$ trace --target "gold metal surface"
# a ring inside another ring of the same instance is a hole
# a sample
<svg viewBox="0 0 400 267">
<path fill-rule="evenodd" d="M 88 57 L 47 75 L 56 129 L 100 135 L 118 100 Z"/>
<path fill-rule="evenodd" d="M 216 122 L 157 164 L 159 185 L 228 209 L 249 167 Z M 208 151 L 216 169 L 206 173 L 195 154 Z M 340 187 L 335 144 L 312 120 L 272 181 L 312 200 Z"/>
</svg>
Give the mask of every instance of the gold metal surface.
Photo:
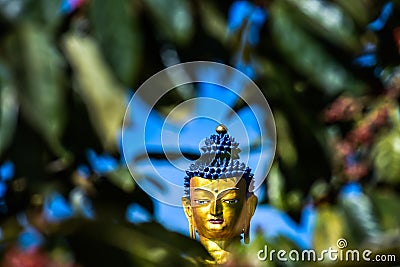
<svg viewBox="0 0 400 267">
<path fill-rule="evenodd" d="M 246 181 L 237 177 L 218 179 L 213 180 L 199 177 L 194 177 L 190 179 L 190 199 L 183 197 L 182 202 L 184 210 L 189 222 L 189 228 L 193 237 L 193 227 L 196 231 L 200 241 L 214 259 L 216 264 L 225 263 L 229 255 L 229 246 L 234 243 L 240 242 L 241 234 L 245 232 L 245 239 L 248 239 L 248 234 L 251 218 L 254 213 L 257 203 L 257 197 L 253 194 L 247 192 L 246 185 Z"/>
</svg>

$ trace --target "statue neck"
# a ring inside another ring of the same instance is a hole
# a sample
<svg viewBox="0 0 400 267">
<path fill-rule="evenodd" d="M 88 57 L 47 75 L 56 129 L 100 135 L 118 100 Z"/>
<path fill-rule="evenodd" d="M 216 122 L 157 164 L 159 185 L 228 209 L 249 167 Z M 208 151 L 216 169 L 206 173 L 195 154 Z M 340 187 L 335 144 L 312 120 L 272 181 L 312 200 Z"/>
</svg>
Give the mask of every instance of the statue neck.
<svg viewBox="0 0 400 267">
<path fill-rule="evenodd" d="M 229 257 L 230 253 L 229 251 L 229 247 L 233 244 L 239 244 L 241 239 L 240 237 L 228 240 L 214 239 L 209 239 L 202 236 L 199 236 L 200 242 L 214 259 L 215 261 L 214 263 L 218 264 L 225 263 Z"/>
</svg>

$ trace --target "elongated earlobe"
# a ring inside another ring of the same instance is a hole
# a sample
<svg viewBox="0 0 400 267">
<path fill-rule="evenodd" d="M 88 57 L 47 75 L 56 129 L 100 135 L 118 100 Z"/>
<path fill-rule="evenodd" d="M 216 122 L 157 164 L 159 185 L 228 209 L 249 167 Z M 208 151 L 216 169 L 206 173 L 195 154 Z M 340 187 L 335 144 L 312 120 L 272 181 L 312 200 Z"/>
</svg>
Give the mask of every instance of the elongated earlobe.
<svg viewBox="0 0 400 267">
<path fill-rule="evenodd" d="M 189 224 L 190 238 L 195 239 L 196 239 L 196 233 L 195 226 L 190 223 Z"/>
<path fill-rule="evenodd" d="M 196 231 L 193 219 L 191 206 L 190 204 L 190 200 L 186 197 L 182 197 L 182 203 L 186 217 L 187 217 L 189 225 L 189 232 L 190 236 L 192 239 L 196 239 Z"/>
<path fill-rule="evenodd" d="M 246 204 L 246 216 L 244 226 L 244 242 L 245 244 L 249 244 L 250 242 L 250 223 L 251 219 L 255 212 L 258 200 L 257 195 L 256 197 L 253 193 L 252 195 L 248 197 Z"/>
<path fill-rule="evenodd" d="M 245 225 L 244 232 L 244 242 L 245 244 L 249 244 L 250 242 L 250 225 L 249 223 L 246 227 Z"/>
</svg>

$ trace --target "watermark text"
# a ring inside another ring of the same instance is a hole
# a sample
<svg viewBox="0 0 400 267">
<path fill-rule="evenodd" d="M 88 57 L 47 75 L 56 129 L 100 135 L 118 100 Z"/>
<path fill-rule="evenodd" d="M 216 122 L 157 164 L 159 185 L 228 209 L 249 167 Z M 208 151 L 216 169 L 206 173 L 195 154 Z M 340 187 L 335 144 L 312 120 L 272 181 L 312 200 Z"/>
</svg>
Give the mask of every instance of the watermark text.
<svg viewBox="0 0 400 267">
<path fill-rule="evenodd" d="M 265 244 L 264 249 L 258 250 L 257 256 L 260 261 L 273 261 L 277 260 L 283 262 L 289 261 L 298 262 L 312 262 L 333 261 L 356 262 L 364 261 L 369 262 L 395 262 L 397 259 L 395 254 L 373 254 L 373 251 L 366 249 L 362 250 L 354 249 L 345 249 L 347 246 L 347 240 L 342 238 L 337 241 L 337 248 L 330 247 L 319 252 L 313 249 L 308 249 L 300 251 L 296 250 L 289 250 L 291 251 L 270 249 Z"/>
</svg>

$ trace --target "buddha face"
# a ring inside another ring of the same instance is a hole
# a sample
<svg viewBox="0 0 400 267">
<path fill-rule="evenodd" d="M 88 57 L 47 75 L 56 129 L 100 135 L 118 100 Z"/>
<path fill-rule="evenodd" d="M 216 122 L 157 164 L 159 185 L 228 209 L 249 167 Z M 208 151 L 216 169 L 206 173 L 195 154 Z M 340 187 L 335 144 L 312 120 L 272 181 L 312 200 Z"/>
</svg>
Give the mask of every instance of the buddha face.
<svg viewBox="0 0 400 267">
<path fill-rule="evenodd" d="M 252 205 L 250 205 L 255 207 L 249 209 L 246 187 L 246 180 L 234 177 L 232 178 L 217 179 L 213 180 L 199 177 L 194 177 L 190 179 L 190 200 L 186 199 L 183 202 L 186 214 L 189 220 L 195 227 L 199 235 L 208 239 L 227 240 L 239 237 L 245 227 L 246 221 L 248 224 L 254 211 L 257 200 L 252 199 Z"/>
</svg>

